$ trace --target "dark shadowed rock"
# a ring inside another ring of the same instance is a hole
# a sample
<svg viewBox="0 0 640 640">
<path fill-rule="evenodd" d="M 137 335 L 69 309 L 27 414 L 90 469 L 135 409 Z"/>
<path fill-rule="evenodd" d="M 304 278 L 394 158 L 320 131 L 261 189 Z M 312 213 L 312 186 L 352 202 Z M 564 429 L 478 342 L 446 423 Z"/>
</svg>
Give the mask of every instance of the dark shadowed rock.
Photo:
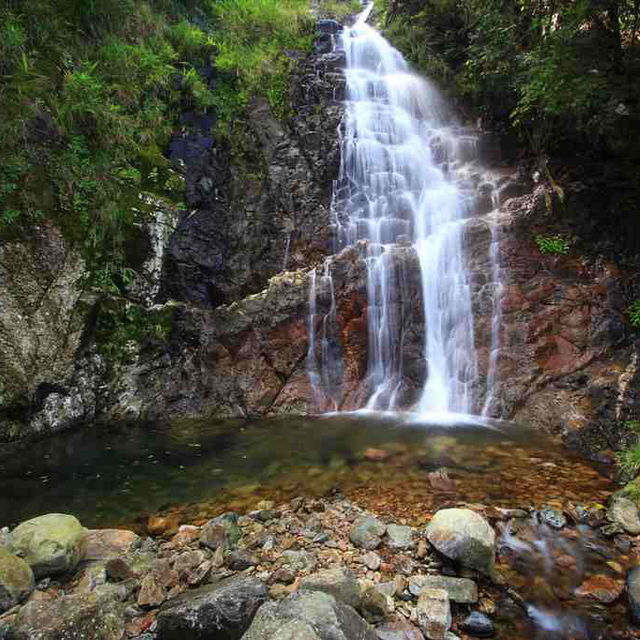
<svg viewBox="0 0 640 640">
<path fill-rule="evenodd" d="M 249 626 L 257 610 L 267 598 L 267 587 L 256 578 L 232 577 L 215 584 L 189 591 L 169 601 L 162 607 L 158 616 L 157 640 L 207 640 L 214 638 L 221 640 L 235 640 L 240 639 Z"/>
<path fill-rule="evenodd" d="M 472 636 L 480 638 L 485 638 L 492 637 L 495 633 L 494 625 L 490 618 L 486 615 L 478 611 L 474 611 L 461 622 L 459 626 L 461 630 Z"/>
<path fill-rule="evenodd" d="M 627 589 L 630 612 L 632 620 L 636 626 L 640 626 L 640 566 L 636 566 L 629 571 L 627 575 Z"/>
<path fill-rule="evenodd" d="M 354 609 L 340 602 L 330 595 L 322 592 L 302 591 L 276 603 L 271 601 L 261 607 L 243 640 L 378 640 L 374 629 L 356 613 Z"/>
</svg>

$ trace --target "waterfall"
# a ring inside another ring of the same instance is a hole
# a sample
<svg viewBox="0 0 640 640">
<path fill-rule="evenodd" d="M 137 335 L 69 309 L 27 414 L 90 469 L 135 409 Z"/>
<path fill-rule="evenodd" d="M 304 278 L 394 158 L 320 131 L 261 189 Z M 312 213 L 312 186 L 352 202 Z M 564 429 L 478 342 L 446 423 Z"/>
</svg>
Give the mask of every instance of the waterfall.
<svg viewBox="0 0 640 640">
<path fill-rule="evenodd" d="M 482 393 L 476 351 L 471 279 L 465 253 L 465 226 L 475 215 L 475 184 L 469 178 L 469 169 L 476 161 L 476 137 L 460 128 L 449 115 L 439 92 L 427 81 L 412 73 L 401 55 L 367 21 L 373 9 L 371 2 L 351 27 L 344 29 L 337 44 L 346 56 L 346 110 L 341 142 L 341 164 L 334 190 L 332 209 L 337 232 L 336 253 L 350 246 L 366 247 L 368 354 L 366 409 L 396 410 L 403 381 L 403 347 L 407 307 L 404 289 L 405 275 L 397 258 L 399 247 L 411 246 L 418 259 L 422 287 L 425 375 L 423 388 L 412 408 L 420 413 L 488 413 L 496 372 L 496 356 L 500 320 L 496 311 L 500 304 L 494 300 L 489 369 Z M 324 288 L 331 288 L 332 303 L 322 322 L 323 344 L 320 363 L 312 344 L 307 364 L 314 389 L 339 405 L 334 376 L 337 369 L 325 347 L 327 324 L 335 320 L 335 304 L 329 258 L 323 269 Z M 491 225 L 490 276 L 499 275 L 497 239 Z M 316 274 L 312 275 L 313 302 L 309 313 L 316 314 Z"/>
</svg>

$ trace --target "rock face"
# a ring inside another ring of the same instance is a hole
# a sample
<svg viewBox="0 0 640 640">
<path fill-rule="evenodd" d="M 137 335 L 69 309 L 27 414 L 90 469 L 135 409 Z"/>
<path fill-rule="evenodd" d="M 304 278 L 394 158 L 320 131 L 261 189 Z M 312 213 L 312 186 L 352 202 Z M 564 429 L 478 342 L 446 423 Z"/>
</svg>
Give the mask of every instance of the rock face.
<svg viewBox="0 0 640 640">
<path fill-rule="evenodd" d="M 0 547 L 0 614 L 14 606 L 23 600 L 33 591 L 35 584 L 33 573 L 30 567 L 25 561 Z"/>
<path fill-rule="evenodd" d="M 87 532 L 75 517 L 63 514 L 48 514 L 31 519 L 22 523 L 12 532 L 14 552 L 24 558 L 31 567 L 36 578 L 73 571 L 85 554 L 87 541 Z"/>
<path fill-rule="evenodd" d="M 269 602 L 261 607 L 243 640 L 378 640 L 375 631 L 350 607 L 343 604 L 327 593 L 303 591 L 291 596 L 277 603 Z"/>
<path fill-rule="evenodd" d="M 437 512 L 427 527 L 426 536 L 429 542 L 441 553 L 447 557 L 463 565 L 480 571 L 487 574 L 492 574 L 495 558 L 495 533 L 489 524 L 479 514 L 467 509 L 445 509 Z"/>
<path fill-rule="evenodd" d="M 31 601 L 20 609 L 15 626 L 12 630 L 12 640 L 76 640 L 80 638 L 91 638 L 95 640 L 121 640 L 124 634 L 124 616 L 121 604 L 112 598 L 91 593 L 87 594 L 60 597 L 53 601 Z"/>
<path fill-rule="evenodd" d="M 267 590 L 263 583 L 254 578 L 234 577 L 188 592 L 169 601 L 162 608 L 158 616 L 158 627 L 157 634 L 158 640 L 181 640 L 187 637 L 197 640 L 205 640 L 214 637 L 224 640 L 237 640 L 243 636 L 257 610 L 267 598 Z"/>
</svg>

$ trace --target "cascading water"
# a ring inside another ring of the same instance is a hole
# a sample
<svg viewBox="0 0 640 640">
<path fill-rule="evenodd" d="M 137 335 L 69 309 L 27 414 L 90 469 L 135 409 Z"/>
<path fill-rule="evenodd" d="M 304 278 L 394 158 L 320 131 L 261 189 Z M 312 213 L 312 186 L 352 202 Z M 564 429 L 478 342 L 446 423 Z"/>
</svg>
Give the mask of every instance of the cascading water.
<svg viewBox="0 0 640 640">
<path fill-rule="evenodd" d="M 401 56 L 367 21 L 374 6 L 370 3 L 352 27 L 344 30 L 337 46 L 343 49 L 346 57 L 346 106 L 340 172 L 334 188 L 333 210 L 337 232 L 336 252 L 350 246 L 366 246 L 368 353 L 368 409 L 395 410 L 403 380 L 402 348 L 407 307 L 403 300 L 404 273 L 396 257 L 400 247 L 411 246 L 419 261 L 424 319 L 425 382 L 414 409 L 420 413 L 480 413 L 490 405 L 491 389 L 487 389 L 485 400 L 477 397 L 478 378 L 470 279 L 464 251 L 465 225 L 474 213 L 474 187 L 468 179 L 467 165 L 475 159 L 476 137 L 462 132 L 449 118 L 439 93 L 425 80 L 413 74 Z M 313 274 L 310 296 L 310 349 L 307 363 L 311 382 L 317 394 L 325 396 L 324 408 L 336 408 L 340 401 L 335 362 L 326 359 L 327 324 L 335 319 L 335 300 L 322 323 L 322 353 L 319 363 L 315 350 L 316 278 Z M 322 272 L 323 288 L 333 290 L 329 258 Z M 486 385 L 490 387 L 496 374 L 493 358 Z M 497 265 L 497 251 L 492 248 L 491 264 Z M 498 327 L 494 323 L 492 339 L 497 341 Z"/>
</svg>

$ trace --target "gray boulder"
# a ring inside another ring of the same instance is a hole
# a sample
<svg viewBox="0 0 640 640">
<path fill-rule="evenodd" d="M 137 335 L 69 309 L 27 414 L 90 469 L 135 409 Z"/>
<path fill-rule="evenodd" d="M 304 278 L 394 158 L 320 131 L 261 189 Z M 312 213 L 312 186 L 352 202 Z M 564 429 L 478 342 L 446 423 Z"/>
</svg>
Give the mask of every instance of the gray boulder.
<svg viewBox="0 0 640 640">
<path fill-rule="evenodd" d="M 238 640 L 248 628 L 257 610 L 267 600 L 267 587 L 256 578 L 235 576 L 210 585 L 186 592 L 165 603 L 158 614 L 157 640 L 182 640 L 186 638 L 193 640 L 207 640 L 214 637 L 218 640 Z"/>
<path fill-rule="evenodd" d="M 373 628 L 357 614 L 354 609 L 340 602 L 330 595 L 319 591 L 306 591 L 302 590 L 279 602 L 268 602 L 260 608 L 247 632 L 241 640 L 377 640 L 377 636 Z"/>
<path fill-rule="evenodd" d="M 381 539 L 387 528 L 380 520 L 372 516 L 365 515 L 356 519 L 352 526 L 350 533 L 350 539 L 353 544 L 358 547 L 369 550 L 377 548 L 381 544 Z"/>
<path fill-rule="evenodd" d="M 343 603 L 356 608 L 360 606 L 362 596 L 360 584 L 353 573 L 349 569 L 342 567 L 327 569 L 302 578 L 300 585 L 300 589 L 312 591 L 318 591 L 330 594 Z"/>
<path fill-rule="evenodd" d="M 447 557 L 467 567 L 473 568 L 490 575 L 493 573 L 495 558 L 495 533 L 486 520 L 478 514 L 468 509 L 454 509 L 439 510 L 426 528 L 426 536 L 430 543 L 441 553 Z"/>
<path fill-rule="evenodd" d="M 94 640 L 121 640 L 124 635 L 124 618 L 123 605 L 114 598 L 94 593 L 88 593 L 60 597 L 52 600 L 32 600 L 20 609 L 10 640 L 77 640 L 83 638 Z"/>
<path fill-rule="evenodd" d="M 409 591 L 415 596 L 419 596 L 423 588 L 433 588 L 444 589 L 447 593 L 450 600 L 460 604 L 472 604 L 478 601 L 478 592 L 477 585 L 472 580 L 465 578 L 459 578 L 436 575 L 416 575 L 409 578 Z"/>
<path fill-rule="evenodd" d="M 640 519 L 636 505 L 633 501 L 628 498 L 619 495 L 613 497 L 607 513 L 607 518 L 613 523 L 617 525 L 626 532 L 632 535 L 636 535 L 640 533 Z"/>
<path fill-rule="evenodd" d="M 85 555 L 87 536 L 87 531 L 74 516 L 63 514 L 46 514 L 21 523 L 12 533 L 14 554 L 22 557 L 31 567 L 36 578 L 54 575 L 73 571 Z"/>
<path fill-rule="evenodd" d="M 35 584 L 33 573 L 29 565 L 23 560 L 5 550 L 4 548 L 0 547 L 0 614 L 14 606 L 23 600 L 33 591 Z"/>
</svg>

